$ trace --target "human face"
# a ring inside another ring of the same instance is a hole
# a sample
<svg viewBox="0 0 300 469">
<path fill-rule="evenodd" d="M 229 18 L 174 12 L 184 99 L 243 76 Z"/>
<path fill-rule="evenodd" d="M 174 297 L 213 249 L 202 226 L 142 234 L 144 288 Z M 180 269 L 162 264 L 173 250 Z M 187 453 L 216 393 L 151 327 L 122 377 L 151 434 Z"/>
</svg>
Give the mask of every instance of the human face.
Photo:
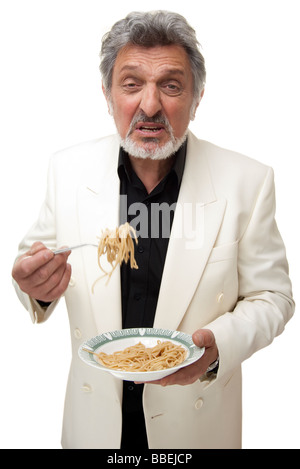
<svg viewBox="0 0 300 469">
<path fill-rule="evenodd" d="M 121 50 L 117 57 L 113 72 L 111 92 L 108 99 L 118 132 L 123 142 L 130 141 L 130 149 L 134 152 L 133 148 L 141 150 L 131 156 L 156 158 L 157 153 L 164 157 L 171 156 L 184 139 L 191 116 L 191 109 L 194 103 L 194 94 L 193 77 L 188 57 L 183 47 L 173 45 L 148 48 L 130 45 Z"/>
</svg>

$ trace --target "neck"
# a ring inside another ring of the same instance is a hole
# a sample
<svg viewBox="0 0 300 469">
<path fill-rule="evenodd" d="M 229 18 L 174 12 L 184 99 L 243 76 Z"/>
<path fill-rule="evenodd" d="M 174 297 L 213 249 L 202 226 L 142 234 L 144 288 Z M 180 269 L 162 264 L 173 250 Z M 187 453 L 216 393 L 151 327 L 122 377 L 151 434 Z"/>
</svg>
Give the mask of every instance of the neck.
<svg viewBox="0 0 300 469">
<path fill-rule="evenodd" d="M 161 160 L 151 160 L 150 158 L 144 159 L 137 158 L 130 156 L 129 157 L 132 167 L 139 178 L 143 183 L 148 193 L 149 194 L 169 172 L 173 164 L 174 160 L 174 156 Z"/>
</svg>

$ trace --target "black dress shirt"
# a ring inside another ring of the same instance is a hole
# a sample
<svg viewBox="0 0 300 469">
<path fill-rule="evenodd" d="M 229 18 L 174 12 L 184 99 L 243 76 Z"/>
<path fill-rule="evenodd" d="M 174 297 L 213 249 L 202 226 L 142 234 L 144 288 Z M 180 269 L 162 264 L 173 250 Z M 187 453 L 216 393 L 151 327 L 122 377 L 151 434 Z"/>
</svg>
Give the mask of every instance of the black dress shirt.
<svg viewBox="0 0 300 469">
<path fill-rule="evenodd" d="M 129 222 L 136 229 L 138 236 L 138 243 L 135 247 L 135 258 L 139 269 L 131 269 L 130 263 L 121 266 L 122 315 L 122 328 L 153 327 L 154 319 L 168 245 L 175 209 L 183 174 L 186 154 L 186 142 L 175 155 L 173 166 L 164 179 L 148 194 L 144 185 L 132 169 L 128 155 L 120 148 L 118 171 L 120 182 L 120 194 L 121 198 L 120 211 L 120 223 Z M 143 412 L 142 399 L 143 385 L 136 385 L 132 382 L 123 382 L 123 417 L 122 448 L 147 448 L 147 440 Z M 162 204 L 168 204 L 169 209 L 164 210 Z"/>
<path fill-rule="evenodd" d="M 119 159 L 118 172 L 120 179 L 120 194 L 123 198 L 120 207 L 120 223 L 128 222 L 137 229 L 138 243 L 135 247 L 135 258 L 139 269 L 131 269 L 130 264 L 123 263 L 121 270 L 122 302 L 122 322 L 123 328 L 142 327 L 152 327 L 154 320 L 157 303 L 172 224 L 184 168 L 186 151 L 186 143 L 176 153 L 173 166 L 165 178 L 148 194 L 145 187 L 132 168 L 127 154 L 121 148 Z M 165 207 L 160 204 L 168 204 L 169 209 Z"/>
</svg>

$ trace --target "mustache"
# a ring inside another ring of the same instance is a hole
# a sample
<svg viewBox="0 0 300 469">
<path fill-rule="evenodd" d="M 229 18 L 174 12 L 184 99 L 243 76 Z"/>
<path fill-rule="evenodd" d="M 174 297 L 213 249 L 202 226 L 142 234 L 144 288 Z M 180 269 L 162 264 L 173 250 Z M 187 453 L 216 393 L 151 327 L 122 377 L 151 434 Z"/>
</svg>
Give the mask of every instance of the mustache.
<svg viewBox="0 0 300 469">
<path fill-rule="evenodd" d="M 147 116 L 144 112 L 140 111 L 137 115 L 135 115 L 130 124 L 129 130 L 127 134 L 127 137 L 131 135 L 135 129 L 137 123 L 140 122 L 155 123 L 164 125 L 167 131 L 172 135 L 173 135 L 173 130 L 170 124 L 168 119 L 160 112 L 155 115 L 151 117 Z"/>
</svg>

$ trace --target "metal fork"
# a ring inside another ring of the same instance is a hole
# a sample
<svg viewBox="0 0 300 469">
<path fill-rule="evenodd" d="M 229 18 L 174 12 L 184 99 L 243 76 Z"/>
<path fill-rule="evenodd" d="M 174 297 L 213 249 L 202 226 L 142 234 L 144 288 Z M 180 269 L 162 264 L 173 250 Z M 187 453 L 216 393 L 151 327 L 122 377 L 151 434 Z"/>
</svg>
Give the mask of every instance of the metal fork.
<svg viewBox="0 0 300 469">
<path fill-rule="evenodd" d="M 53 252 L 55 255 L 70 251 L 76 249 L 81 248 L 87 246 L 98 247 L 98 245 L 97 244 L 85 243 L 87 244 L 82 244 L 70 247 L 63 248 L 55 250 Z"/>
</svg>

